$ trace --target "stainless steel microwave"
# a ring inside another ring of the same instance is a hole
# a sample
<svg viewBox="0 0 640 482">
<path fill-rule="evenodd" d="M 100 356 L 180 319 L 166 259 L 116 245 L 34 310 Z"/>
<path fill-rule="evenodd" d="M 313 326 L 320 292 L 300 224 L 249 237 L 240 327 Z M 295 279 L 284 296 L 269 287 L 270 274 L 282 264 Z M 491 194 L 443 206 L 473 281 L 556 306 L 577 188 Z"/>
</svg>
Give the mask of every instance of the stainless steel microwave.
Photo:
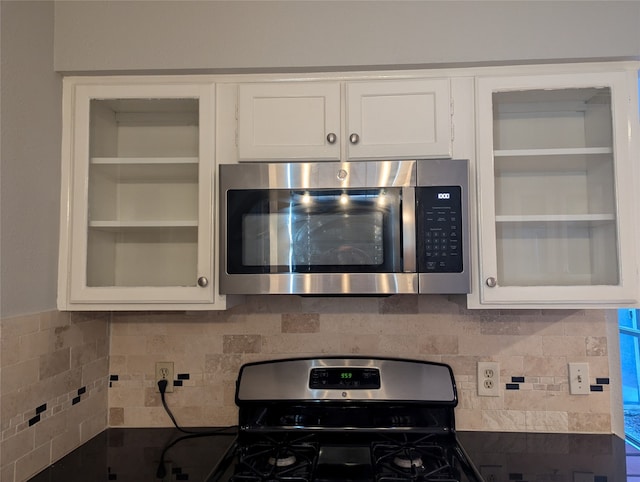
<svg viewBox="0 0 640 482">
<path fill-rule="evenodd" d="M 468 160 L 415 160 L 347 162 L 247 163 L 220 166 L 220 291 L 224 294 L 377 295 L 412 293 L 468 293 L 470 288 L 468 190 Z"/>
</svg>

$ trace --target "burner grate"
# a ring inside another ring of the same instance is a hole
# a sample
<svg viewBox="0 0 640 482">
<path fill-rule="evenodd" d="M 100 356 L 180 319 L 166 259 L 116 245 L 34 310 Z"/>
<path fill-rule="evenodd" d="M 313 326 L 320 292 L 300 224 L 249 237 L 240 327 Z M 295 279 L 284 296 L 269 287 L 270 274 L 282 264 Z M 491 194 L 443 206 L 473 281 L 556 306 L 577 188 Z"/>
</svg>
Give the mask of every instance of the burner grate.
<svg viewBox="0 0 640 482">
<path fill-rule="evenodd" d="M 285 438 L 277 439 L 266 436 L 243 447 L 239 451 L 238 458 L 239 462 L 236 467 L 236 472 L 229 481 L 239 482 L 310 482 L 313 471 L 316 464 L 318 449 L 317 443 L 311 440 L 312 434 L 292 439 Z"/>
<path fill-rule="evenodd" d="M 460 482 L 458 471 L 452 464 L 446 448 L 432 439 L 433 435 L 427 435 L 410 441 L 406 436 L 398 439 L 387 439 L 383 441 L 373 443 L 371 447 L 373 461 L 375 466 L 376 482 L 400 482 L 404 481 L 427 482 Z"/>
</svg>

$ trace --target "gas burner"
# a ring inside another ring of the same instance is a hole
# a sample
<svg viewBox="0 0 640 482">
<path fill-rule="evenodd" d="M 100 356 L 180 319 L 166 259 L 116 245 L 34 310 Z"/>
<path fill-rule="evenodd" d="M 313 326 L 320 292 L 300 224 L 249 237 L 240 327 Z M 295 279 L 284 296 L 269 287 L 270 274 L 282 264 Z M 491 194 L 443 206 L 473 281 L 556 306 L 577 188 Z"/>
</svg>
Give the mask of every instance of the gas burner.
<svg viewBox="0 0 640 482">
<path fill-rule="evenodd" d="M 307 482 L 311 481 L 311 475 L 317 456 L 318 448 L 311 435 L 294 438 L 285 436 L 277 437 L 264 436 L 252 441 L 240 449 L 239 463 L 234 476 L 229 480 L 234 481 L 276 482 L 280 481 L 295 482 Z"/>
<path fill-rule="evenodd" d="M 441 482 L 450 481 L 455 482 L 460 481 L 458 471 L 451 464 L 447 451 L 439 444 L 432 440 L 430 435 L 411 440 L 404 436 L 396 439 L 388 438 L 383 441 L 372 444 L 372 454 L 375 465 L 376 482 L 397 482 L 406 481 L 425 482 L 436 481 Z"/>
<path fill-rule="evenodd" d="M 423 468 L 423 462 L 421 457 L 416 453 L 412 453 L 407 456 L 401 455 L 396 456 L 393 460 L 394 465 L 400 468 L 405 469 L 411 469 L 412 467 L 419 468 Z"/>
<path fill-rule="evenodd" d="M 290 452 L 285 453 L 279 453 L 275 456 L 268 457 L 268 464 L 278 467 L 287 467 L 291 466 L 296 463 L 297 459 L 294 453 Z"/>
</svg>

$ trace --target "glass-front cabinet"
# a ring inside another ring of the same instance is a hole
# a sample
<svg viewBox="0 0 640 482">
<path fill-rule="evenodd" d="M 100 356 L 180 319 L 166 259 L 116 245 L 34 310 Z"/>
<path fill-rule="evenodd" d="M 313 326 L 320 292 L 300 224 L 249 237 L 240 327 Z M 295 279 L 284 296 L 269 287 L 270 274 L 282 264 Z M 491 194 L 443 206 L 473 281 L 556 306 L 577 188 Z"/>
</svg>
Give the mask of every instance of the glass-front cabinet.
<svg viewBox="0 0 640 482">
<path fill-rule="evenodd" d="M 184 307 L 185 303 L 208 309 L 221 301 L 216 294 L 214 268 L 214 107 L 213 84 L 110 82 L 95 84 L 65 79 L 65 130 L 63 141 L 68 151 L 63 169 L 62 245 L 67 247 L 61 250 L 59 304 L 62 309 L 117 309 L 115 305 L 130 309 Z"/>
<path fill-rule="evenodd" d="M 630 103 L 631 76 L 624 72 L 569 75 L 537 75 L 522 77 L 482 77 L 477 80 L 477 103 L 479 259 L 479 304 L 514 305 L 574 304 L 583 306 L 591 304 L 629 305 L 637 296 L 637 281 L 635 231 L 638 219 L 636 188 L 638 175 L 631 131 L 637 129 L 637 111 Z"/>
</svg>

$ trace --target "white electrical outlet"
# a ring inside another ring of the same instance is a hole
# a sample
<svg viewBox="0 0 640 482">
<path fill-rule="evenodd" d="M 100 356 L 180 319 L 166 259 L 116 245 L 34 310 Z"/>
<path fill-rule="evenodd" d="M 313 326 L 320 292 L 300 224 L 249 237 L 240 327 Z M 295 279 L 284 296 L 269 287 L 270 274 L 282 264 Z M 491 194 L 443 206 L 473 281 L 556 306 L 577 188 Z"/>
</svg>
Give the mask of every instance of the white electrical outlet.
<svg viewBox="0 0 640 482">
<path fill-rule="evenodd" d="M 157 383 L 161 380 L 165 379 L 168 383 L 165 392 L 173 392 L 174 387 L 173 383 L 174 377 L 174 362 L 156 362 L 155 369 L 155 384 L 156 392 L 160 392 Z"/>
<path fill-rule="evenodd" d="M 498 362 L 478 362 L 478 396 L 487 396 L 498 397 L 500 394 L 500 368 Z"/>
<path fill-rule="evenodd" d="M 570 394 L 577 395 L 585 395 L 590 393 L 589 376 L 589 367 L 588 363 L 569 363 L 569 384 Z"/>
</svg>

